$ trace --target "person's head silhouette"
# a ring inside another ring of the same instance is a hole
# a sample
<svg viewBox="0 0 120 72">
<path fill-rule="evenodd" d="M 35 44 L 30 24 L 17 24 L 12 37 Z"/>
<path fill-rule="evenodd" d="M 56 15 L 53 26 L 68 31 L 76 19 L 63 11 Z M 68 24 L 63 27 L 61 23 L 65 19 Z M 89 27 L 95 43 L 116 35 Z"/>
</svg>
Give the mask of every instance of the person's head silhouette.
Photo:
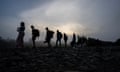
<svg viewBox="0 0 120 72">
<path fill-rule="evenodd" d="M 22 22 L 19 24 L 24 27 L 26 25 L 24 24 L 26 23 Z"/>
<path fill-rule="evenodd" d="M 31 25 L 31 28 L 34 29 L 34 27 L 35 26 Z"/>
<path fill-rule="evenodd" d="M 59 32 L 59 30 L 56 31 Z"/>
<path fill-rule="evenodd" d="M 47 26 L 45 29 L 48 30 L 49 30 Z"/>
</svg>

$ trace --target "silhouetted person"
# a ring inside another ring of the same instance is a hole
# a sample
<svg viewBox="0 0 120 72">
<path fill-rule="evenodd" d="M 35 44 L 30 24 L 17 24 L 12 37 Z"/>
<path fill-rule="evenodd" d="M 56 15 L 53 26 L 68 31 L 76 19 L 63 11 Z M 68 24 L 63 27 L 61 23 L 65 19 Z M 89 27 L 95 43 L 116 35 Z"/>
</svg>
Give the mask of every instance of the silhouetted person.
<svg viewBox="0 0 120 72">
<path fill-rule="evenodd" d="M 74 32 L 73 34 L 73 38 L 71 44 L 72 47 L 76 47 L 76 36 Z"/>
<path fill-rule="evenodd" d="M 59 30 L 57 30 L 57 35 L 56 46 L 58 46 L 58 42 L 60 47 L 61 45 L 62 34 L 63 33 L 59 32 Z"/>
<path fill-rule="evenodd" d="M 35 42 L 36 38 L 40 36 L 39 31 L 37 28 L 36 30 L 32 24 L 31 26 L 32 32 L 32 36 L 33 48 L 36 48 L 36 46 Z"/>
<path fill-rule="evenodd" d="M 24 38 L 25 32 L 24 34 L 25 29 L 25 25 L 24 22 L 21 22 L 20 25 L 21 26 L 17 28 L 18 36 L 16 41 L 17 43 L 16 47 L 19 48 L 23 48 L 24 46 Z"/>
<path fill-rule="evenodd" d="M 51 39 L 53 38 L 54 32 L 48 29 L 48 27 L 46 27 L 46 37 L 44 43 L 48 43 L 48 46 L 51 47 Z"/>
<path fill-rule="evenodd" d="M 67 43 L 68 37 L 64 32 L 64 39 L 65 47 L 67 47 Z"/>
</svg>

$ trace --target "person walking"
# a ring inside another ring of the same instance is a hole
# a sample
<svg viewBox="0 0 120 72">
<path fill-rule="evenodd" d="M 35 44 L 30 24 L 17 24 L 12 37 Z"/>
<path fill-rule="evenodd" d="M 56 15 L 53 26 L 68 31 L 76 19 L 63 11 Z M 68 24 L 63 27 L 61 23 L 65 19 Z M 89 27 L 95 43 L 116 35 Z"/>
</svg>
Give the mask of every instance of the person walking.
<svg viewBox="0 0 120 72">
<path fill-rule="evenodd" d="M 76 35 L 77 34 L 73 33 L 73 38 L 71 42 L 71 46 L 74 47 L 76 47 Z"/>
<path fill-rule="evenodd" d="M 65 47 L 67 47 L 67 43 L 68 37 L 65 32 L 64 34 L 64 39 Z"/>
<path fill-rule="evenodd" d="M 24 33 L 25 29 L 25 24 L 26 23 L 22 22 L 20 23 L 20 27 L 17 28 L 18 35 L 16 41 L 17 44 L 16 45 L 17 48 L 23 48 L 24 46 L 24 41 L 25 31 Z"/>
<path fill-rule="evenodd" d="M 54 32 L 53 31 L 48 29 L 48 27 L 44 28 L 46 29 L 46 37 L 44 43 L 47 43 L 49 48 L 50 46 L 51 48 L 51 39 L 53 38 Z"/>
<path fill-rule="evenodd" d="M 58 46 L 58 42 L 60 47 L 61 47 L 61 44 L 62 34 L 58 29 L 57 31 L 57 35 L 56 46 Z"/>
<path fill-rule="evenodd" d="M 31 24 L 32 34 L 32 38 L 33 48 L 36 48 L 36 42 L 35 44 L 36 38 L 40 36 L 39 30 L 38 29 L 34 29 L 36 28 L 32 25 Z"/>
</svg>

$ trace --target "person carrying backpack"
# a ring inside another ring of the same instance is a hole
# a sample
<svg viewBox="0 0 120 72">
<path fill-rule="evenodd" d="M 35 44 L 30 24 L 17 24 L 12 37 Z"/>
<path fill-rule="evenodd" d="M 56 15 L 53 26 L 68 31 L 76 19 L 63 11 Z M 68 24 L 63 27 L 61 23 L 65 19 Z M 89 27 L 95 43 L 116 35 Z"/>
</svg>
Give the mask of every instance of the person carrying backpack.
<svg viewBox="0 0 120 72">
<path fill-rule="evenodd" d="M 51 39 L 53 38 L 54 32 L 48 29 L 48 27 L 44 28 L 46 29 L 46 37 L 44 43 L 48 43 L 48 46 L 51 47 Z"/>
<path fill-rule="evenodd" d="M 31 25 L 32 32 L 32 36 L 33 48 L 36 48 L 36 46 L 35 42 L 36 38 L 40 36 L 39 30 L 34 28 L 34 27 L 35 26 Z"/>
<path fill-rule="evenodd" d="M 68 37 L 65 32 L 64 34 L 64 39 L 65 47 L 67 47 L 67 43 Z"/>
<path fill-rule="evenodd" d="M 61 45 L 62 34 L 63 33 L 59 32 L 59 30 L 57 30 L 57 35 L 56 46 L 58 46 L 58 42 L 60 47 Z"/>
</svg>

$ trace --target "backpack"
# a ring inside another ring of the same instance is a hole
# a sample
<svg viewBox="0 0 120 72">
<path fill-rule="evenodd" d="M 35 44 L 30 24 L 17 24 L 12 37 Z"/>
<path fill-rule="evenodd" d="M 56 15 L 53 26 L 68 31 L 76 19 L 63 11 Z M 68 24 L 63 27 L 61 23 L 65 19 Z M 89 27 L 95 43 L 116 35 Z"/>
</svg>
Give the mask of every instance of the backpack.
<svg viewBox="0 0 120 72">
<path fill-rule="evenodd" d="M 62 33 L 60 31 L 60 38 L 62 38 Z"/>
<path fill-rule="evenodd" d="M 39 30 L 37 29 L 34 30 L 34 35 L 37 37 L 41 36 L 40 35 Z"/>
<path fill-rule="evenodd" d="M 53 31 L 49 31 L 50 37 L 51 38 L 53 38 L 54 32 Z"/>
</svg>

